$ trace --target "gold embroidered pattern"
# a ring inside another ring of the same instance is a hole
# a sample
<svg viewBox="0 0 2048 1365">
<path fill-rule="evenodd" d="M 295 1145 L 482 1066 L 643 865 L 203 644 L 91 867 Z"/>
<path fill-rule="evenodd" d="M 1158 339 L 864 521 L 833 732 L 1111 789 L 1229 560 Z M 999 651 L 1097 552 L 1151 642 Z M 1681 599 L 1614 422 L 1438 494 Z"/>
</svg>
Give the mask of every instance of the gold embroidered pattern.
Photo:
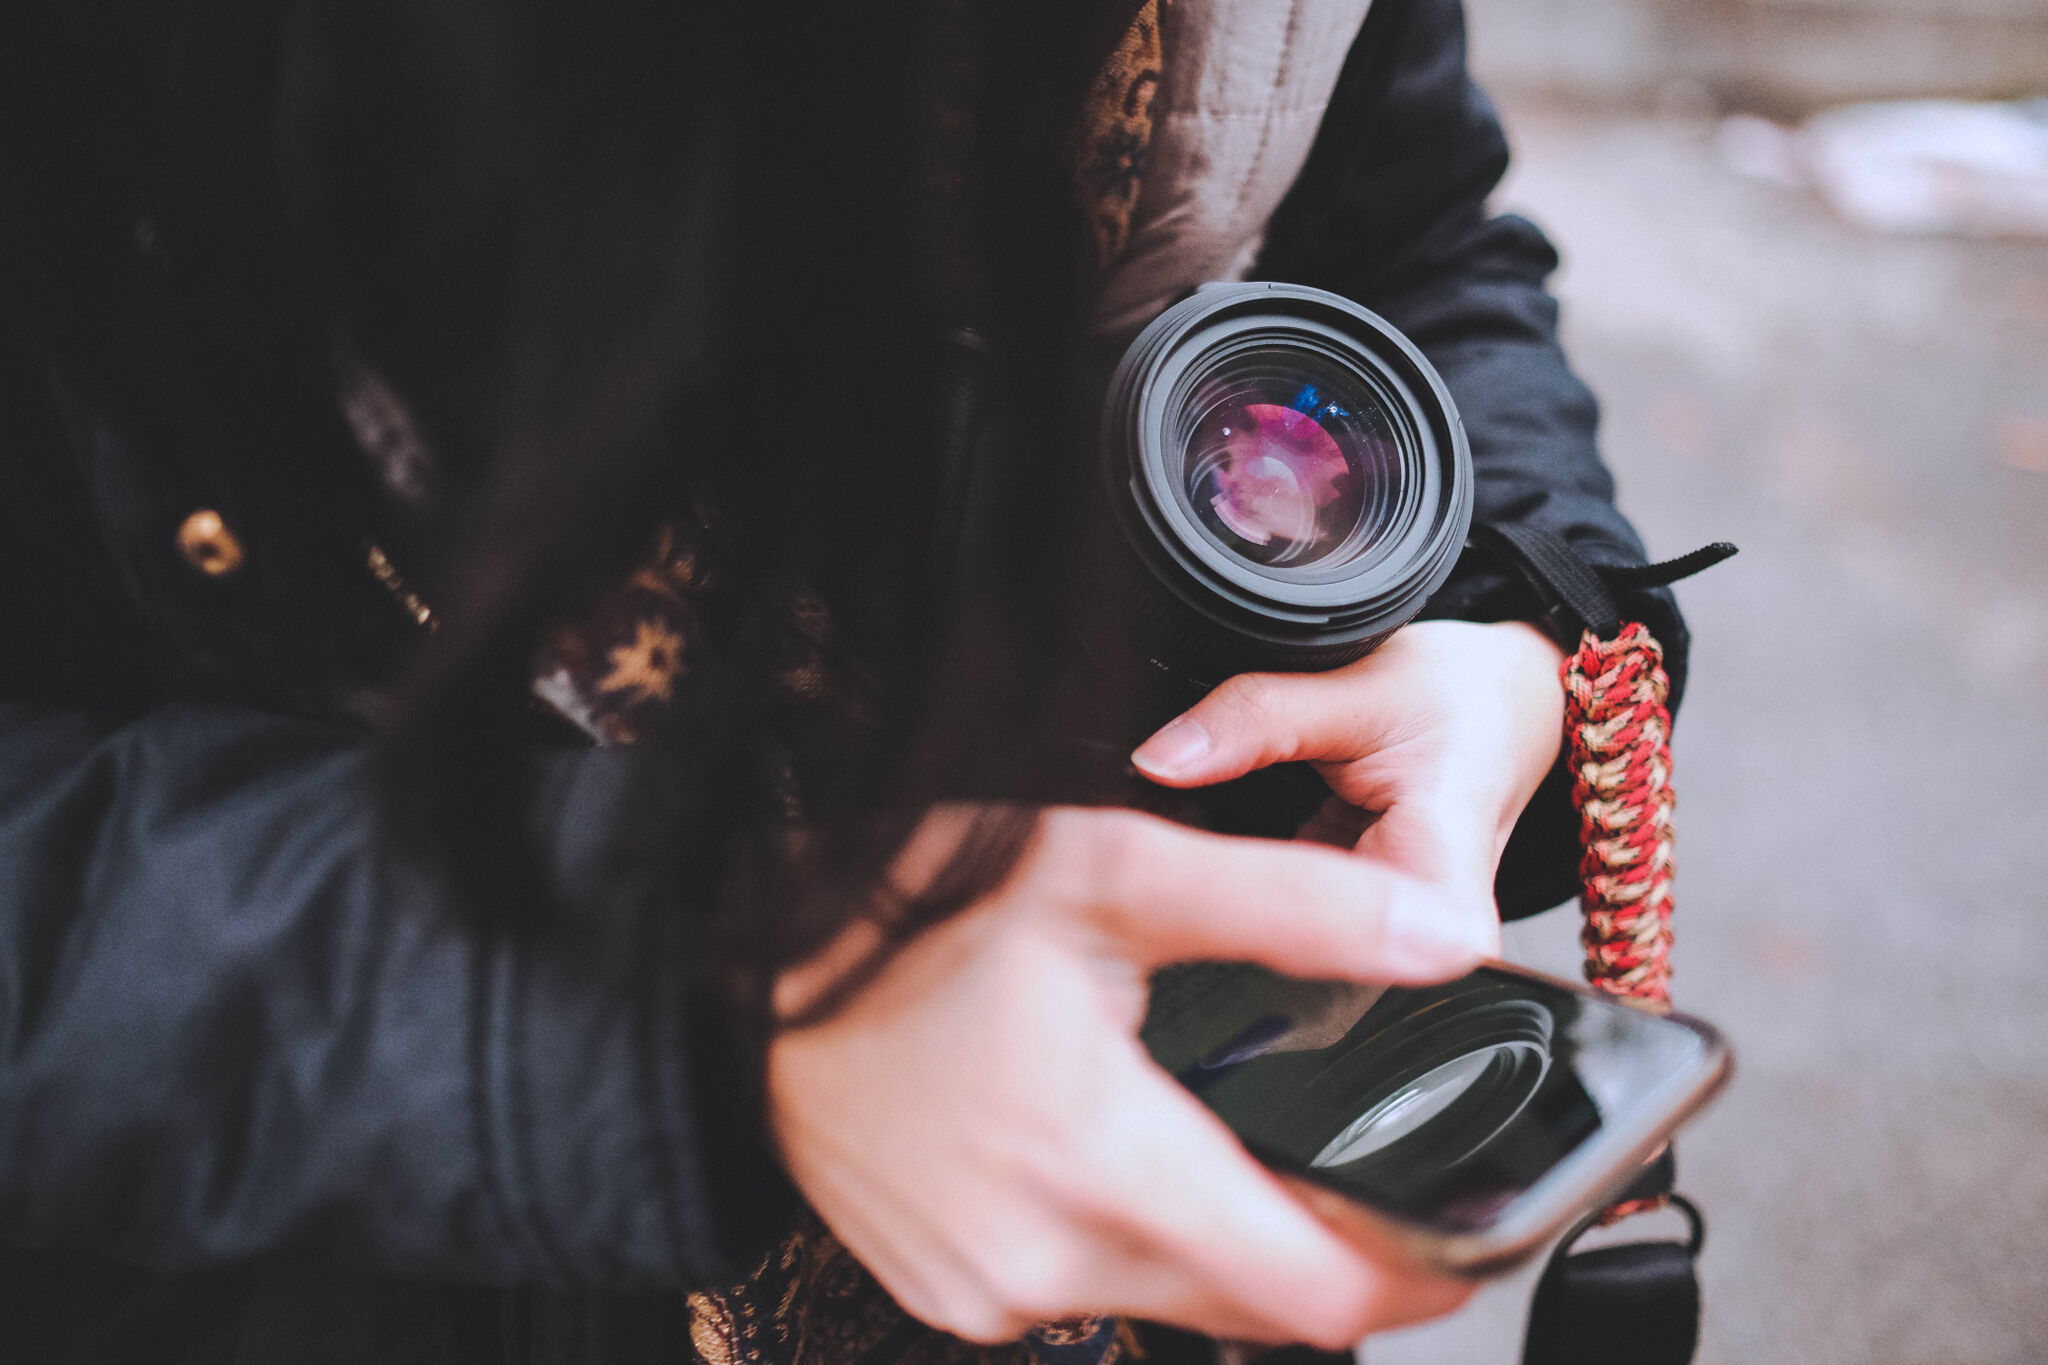
<svg viewBox="0 0 2048 1365">
<path fill-rule="evenodd" d="M 661 530 L 649 559 L 583 619 L 555 633 L 541 652 L 533 685 L 535 695 L 603 745 L 631 744 L 644 735 L 656 708 L 672 699 L 687 670 L 690 642 L 699 636 L 699 599 L 712 583 L 674 527 Z"/>
<path fill-rule="evenodd" d="M 689 1300 L 694 1365 L 927 1365 L 1066 1365 L 1070 1362 L 1116 1365 L 1135 1356 L 1134 1342 L 1118 1322 L 1082 1318 L 1042 1328 L 1019 1343 L 983 1347 L 926 1327 L 904 1313 L 828 1229 L 813 1219 L 792 1233 L 745 1283 L 728 1290 L 693 1293 Z"/>
<path fill-rule="evenodd" d="M 1096 238 L 1099 267 L 1107 268 L 1125 249 L 1153 132 L 1153 107 L 1163 64 L 1158 22 L 1159 0 L 1145 0 L 1135 21 L 1091 86 L 1075 131 L 1072 153 L 1074 188 Z"/>
<path fill-rule="evenodd" d="M 629 644 L 611 647 L 607 652 L 612 668 L 596 685 L 599 692 L 628 694 L 634 701 L 667 701 L 672 697 L 675 683 L 682 670 L 683 639 L 674 629 L 659 620 L 643 619 L 635 623 L 635 636 Z"/>
</svg>

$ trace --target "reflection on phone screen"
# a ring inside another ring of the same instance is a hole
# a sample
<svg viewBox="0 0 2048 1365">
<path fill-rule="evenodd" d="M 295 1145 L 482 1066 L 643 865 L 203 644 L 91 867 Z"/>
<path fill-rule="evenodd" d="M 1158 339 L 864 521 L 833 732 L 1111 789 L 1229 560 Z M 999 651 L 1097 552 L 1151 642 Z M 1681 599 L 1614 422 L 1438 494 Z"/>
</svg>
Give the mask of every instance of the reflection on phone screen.
<svg viewBox="0 0 2048 1365">
<path fill-rule="evenodd" d="M 1629 1007 L 1488 968 L 1444 985 L 1412 989 L 1287 979 L 1250 965 L 1201 963 L 1172 967 L 1156 975 L 1143 1037 L 1156 1060 L 1224 1119 L 1254 1153 L 1279 1169 L 1301 1173 L 1398 1216 L 1448 1232 L 1472 1232 L 1491 1226 L 1503 1209 L 1607 1125 L 1625 1124 L 1695 1062 L 1706 1045 L 1691 1029 Z"/>
</svg>

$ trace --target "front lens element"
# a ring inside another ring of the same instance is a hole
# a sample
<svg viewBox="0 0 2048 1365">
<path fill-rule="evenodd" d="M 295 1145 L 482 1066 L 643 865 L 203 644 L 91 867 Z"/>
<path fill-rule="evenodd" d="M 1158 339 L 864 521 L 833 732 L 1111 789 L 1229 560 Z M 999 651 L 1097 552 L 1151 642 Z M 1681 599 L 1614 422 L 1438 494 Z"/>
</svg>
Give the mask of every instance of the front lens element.
<svg viewBox="0 0 2048 1365">
<path fill-rule="evenodd" d="M 1327 1144 L 1309 1164 L 1313 1168 L 1339 1167 L 1377 1152 L 1426 1125 L 1463 1096 L 1486 1071 L 1493 1058 L 1489 1049 L 1480 1049 L 1443 1064 L 1375 1104 Z"/>
<path fill-rule="evenodd" d="M 1481 1148 L 1521 1113 L 1548 1070 L 1548 1056 L 1542 1045 L 1525 1039 L 1485 1045 L 1440 1064 L 1372 1105 L 1331 1140 L 1309 1164 L 1314 1168 L 1337 1169 L 1365 1160 L 1427 1129 L 1426 1145 L 1433 1161 L 1448 1167 Z"/>
<path fill-rule="evenodd" d="M 1296 352 L 1265 352 L 1239 357 L 1199 386 L 1190 409 L 1196 418 L 1187 444 L 1182 484 L 1197 522 L 1226 549 L 1262 567 L 1300 569 L 1350 560 L 1371 546 L 1391 525 L 1398 448 L 1387 412 L 1357 376 L 1320 357 Z"/>
</svg>

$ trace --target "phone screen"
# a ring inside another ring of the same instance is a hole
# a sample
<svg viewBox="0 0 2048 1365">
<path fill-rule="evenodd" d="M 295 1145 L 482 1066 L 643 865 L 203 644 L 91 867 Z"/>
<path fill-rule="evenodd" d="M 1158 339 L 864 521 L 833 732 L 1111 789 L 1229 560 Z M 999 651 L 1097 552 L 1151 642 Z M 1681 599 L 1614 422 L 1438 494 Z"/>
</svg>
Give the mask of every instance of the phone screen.
<svg viewBox="0 0 2048 1365">
<path fill-rule="evenodd" d="M 1708 1042 L 1689 1026 L 1613 1001 L 1487 967 L 1445 985 L 1411 988 L 1290 979 L 1244 964 L 1196 963 L 1157 972 L 1142 1037 L 1157 1062 L 1208 1104 L 1266 1164 L 1314 1179 L 1398 1217 L 1447 1233 L 1483 1232 L 1515 1200 L 1604 1130 L 1638 1122 L 1707 1063 Z"/>
</svg>

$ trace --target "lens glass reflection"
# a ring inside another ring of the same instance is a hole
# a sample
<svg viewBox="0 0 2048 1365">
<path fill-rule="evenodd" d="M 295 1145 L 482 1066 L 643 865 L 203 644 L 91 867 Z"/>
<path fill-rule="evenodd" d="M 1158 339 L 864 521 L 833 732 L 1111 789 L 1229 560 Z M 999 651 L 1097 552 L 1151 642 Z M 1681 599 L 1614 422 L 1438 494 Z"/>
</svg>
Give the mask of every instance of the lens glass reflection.
<svg viewBox="0 0 2048 1365">
<path fill-rule="evenodd" d="M 1209 535 L 1231 552 L 1264 567 L 1302 569 L 1342 563 L 1369 548 L 1386 529 L 1394 509 L 1392 490 L 1398 451 L 1385 409 L 1356 376 L 1314 354 L 1274 351 L 1238 356 L 1198 387 L 1191 406 L 1196 418 L 1186 449 L 1182 483 L 1190 507 Z"/>
<path fill-rule="evenodd" d="M 1483 1227 L 1609 1123 L 1624 1122 L 1674 1073 L 1702 1054 L 1702 1041 L 1687 1027 L 1622 1005 L 1487 968 L 1441 985 L 1410 988 L 1295 981 L 1243 964 L 1181 964 L 1155 975 L 1143 1037 L 1154 1058 L 1194 1092 L 1260 1156 L 1284 1170 L 1302 1172 L 1386 1211 L 1453 1232 Z"/>
<path fill-rule="evenodd" d="M 1376 1153 L 1440 1116 L 1485 1074 L 1494 1058 L 1494 1049 L 1480 1048 L 1443 1064 L 1374 1105 L 1342 1131 L 1308 1164 L 1320 1168 L 1338 1167 Z"/>
</svg>

